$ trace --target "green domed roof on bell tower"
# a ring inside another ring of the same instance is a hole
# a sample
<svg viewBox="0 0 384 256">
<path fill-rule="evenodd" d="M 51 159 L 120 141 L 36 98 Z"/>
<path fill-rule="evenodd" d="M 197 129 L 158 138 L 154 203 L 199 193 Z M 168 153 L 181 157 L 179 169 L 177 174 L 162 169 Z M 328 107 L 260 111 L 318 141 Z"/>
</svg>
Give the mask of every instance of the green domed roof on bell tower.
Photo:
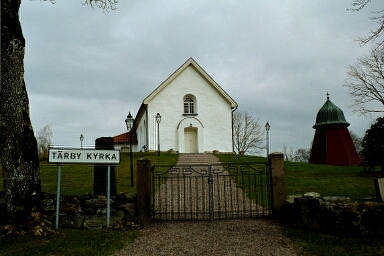
<svg viewBox="0 0 384 256">
<path fill-rule="evenodd" d="M 327 100 L 323 106 L 320 109 L 317 114 L 316 118 L 316 122 L 314 126 L 312 127 L 315 129 L 320 127 L 329 126 L 347 126 L 351 125 L 345 120 L 344 114 L 342 110 L 329 100 L 329 95 L 327 92 Z"/>
</svg>

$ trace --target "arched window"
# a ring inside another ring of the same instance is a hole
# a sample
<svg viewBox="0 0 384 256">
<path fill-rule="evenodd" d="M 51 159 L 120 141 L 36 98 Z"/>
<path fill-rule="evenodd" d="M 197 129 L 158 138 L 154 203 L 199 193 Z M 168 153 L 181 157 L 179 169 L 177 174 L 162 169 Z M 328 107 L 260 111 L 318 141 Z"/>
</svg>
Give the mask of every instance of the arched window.
<svg viewBox="0 0 384 256">
<path fill-rule="evenodd" d="M 189 94 L 184 96 L 184 114 L 196 114 L 195 97 L 193 95 Z"/>
</svg>

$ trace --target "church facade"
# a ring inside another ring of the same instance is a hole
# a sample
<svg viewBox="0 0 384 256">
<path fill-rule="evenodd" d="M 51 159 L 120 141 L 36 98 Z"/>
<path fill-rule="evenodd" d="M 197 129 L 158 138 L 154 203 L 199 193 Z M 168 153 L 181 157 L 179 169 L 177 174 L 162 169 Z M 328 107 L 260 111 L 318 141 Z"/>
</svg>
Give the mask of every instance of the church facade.
<svg viewBox="0 0 384 256">
<path fill-rule="evenodd" d="M 233 152 L 233 146 L 232 135 L 233 129 L 232 119 L 233 113 L 237 108 L 237 103 L 198 65 L 194 59 L 190 58 L 144 99 L 133 123 L 133 127 L 130 133 L 119 135 L 114 137 L 114 141 L 117 148 L 128 145 L 130 138 L 133 145 L 132 151 L 157 151 L 160 146 L 160 151 L 173 151 L 181 153 L 200 153 L 216 151 L 223 152 Z"/>
</svg>

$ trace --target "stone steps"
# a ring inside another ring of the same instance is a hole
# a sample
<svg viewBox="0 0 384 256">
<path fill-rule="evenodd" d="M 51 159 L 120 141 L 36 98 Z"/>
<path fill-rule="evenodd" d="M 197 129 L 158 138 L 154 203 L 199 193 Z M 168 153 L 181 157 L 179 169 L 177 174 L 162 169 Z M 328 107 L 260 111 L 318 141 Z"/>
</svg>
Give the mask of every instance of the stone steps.
<svg viewBox="0 0 384 256">
<path fill-rule="evenodd" d="M 218 158 L 211 154 L 205 153 L 193 153 L 195 154 L 181 153 L 183 154 L 179 154 L 178 161 L 176 165 L 184 165 L 203 164 L 216 164 L 220 162 Z"/>
</svg>

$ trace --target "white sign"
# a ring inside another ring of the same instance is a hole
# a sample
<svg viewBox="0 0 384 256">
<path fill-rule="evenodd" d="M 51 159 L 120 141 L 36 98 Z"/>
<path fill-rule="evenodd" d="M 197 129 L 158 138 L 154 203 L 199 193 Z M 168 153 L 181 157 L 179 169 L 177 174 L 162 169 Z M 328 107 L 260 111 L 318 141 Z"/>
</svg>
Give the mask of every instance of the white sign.
<svg viewBox="0 0 384 256">
<path fill-rule="evenodd" d="M 120 164 L 120 150 L 106 150 L 84 149 L 70 149 L 50 148 L 48 152 L 49 156 L 49 163 L 89 163 L 98 164 L 96 163 L 105 164 Z"/>
</svg>

